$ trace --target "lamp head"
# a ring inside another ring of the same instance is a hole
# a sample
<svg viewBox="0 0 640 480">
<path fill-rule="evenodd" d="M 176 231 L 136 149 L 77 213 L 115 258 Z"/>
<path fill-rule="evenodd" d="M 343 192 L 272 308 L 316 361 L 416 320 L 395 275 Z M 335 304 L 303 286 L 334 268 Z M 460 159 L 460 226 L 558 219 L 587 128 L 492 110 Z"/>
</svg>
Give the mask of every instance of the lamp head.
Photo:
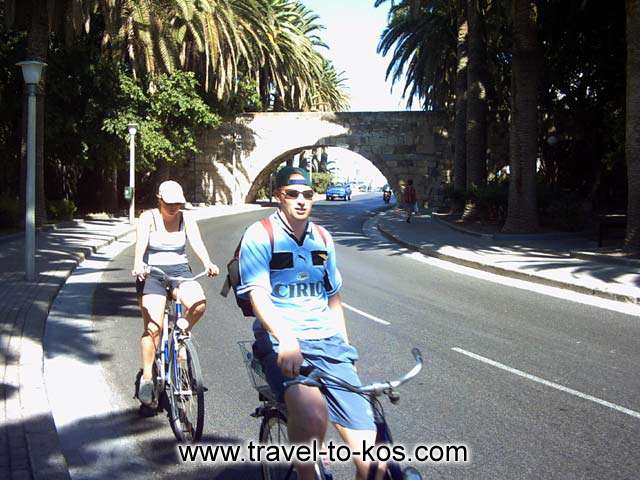
<svg viewBox="0 0 640 480">
<path fill-rule="evenodd" d="M 46 66 L 46 63 L 40 61 L 34 60 L 29 60 L 27 61 L 18 62 L 16 65 L 21 67 L 23 75 L 24 80 L 26 84 L 35 84 L 37 85 L 40 81 L 43 67 Z"/>
<path fill-rule="evenodd" d="M 131 123 L 127 125 L 129 134 L 132 136 L 136 135 L 138 125 L 135 123 Z"/>
</svg>

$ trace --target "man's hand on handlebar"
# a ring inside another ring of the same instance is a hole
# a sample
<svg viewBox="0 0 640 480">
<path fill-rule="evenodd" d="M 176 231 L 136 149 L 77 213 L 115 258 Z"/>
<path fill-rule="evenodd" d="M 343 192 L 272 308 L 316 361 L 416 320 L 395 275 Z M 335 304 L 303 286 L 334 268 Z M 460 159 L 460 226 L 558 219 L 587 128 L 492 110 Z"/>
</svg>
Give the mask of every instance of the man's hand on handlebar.
<svg viewBox="0 0 640 480">
<path fill-rule="evenodd" d="M 277 363 L 285 376 L 290 377 L 297 377 L 300 372 L 300 367 L 303 362 L 303 357 L 301 353 L 298 341 L 295 338 L 290 340 L 280 341 L 280 347 L 277 358 Z"/>
</svg>

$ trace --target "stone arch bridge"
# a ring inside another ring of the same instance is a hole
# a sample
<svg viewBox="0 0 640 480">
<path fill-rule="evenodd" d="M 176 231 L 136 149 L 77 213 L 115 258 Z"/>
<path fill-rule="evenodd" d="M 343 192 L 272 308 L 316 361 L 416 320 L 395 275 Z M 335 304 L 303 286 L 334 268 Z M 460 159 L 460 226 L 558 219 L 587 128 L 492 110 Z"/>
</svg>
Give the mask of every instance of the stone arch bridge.
<svg viewBox="0 0 640 480">
<path fill-rule="evenodd" d="M 443 187 L 450 171 L 449 151 L 444 116 L 435 113 L 406 111 L 402 112 L 321 112 L 252 113 L 240 115 L 232 122 L 224 123 L 204 133 L 201 143 L 201 151 L 190 168 L 188 175 L 194 202 L 234 204 L 254 201 L 260 188 L 268 183 L 270 174 L 286 159 L 303 150 L 321 146 L 345 147 L 364 156 L 380 170 L 395 191 L 409 178 L 413 178 L 420 199 L 430 206 L 436 206 L 442 201 Z"/>
</svg>

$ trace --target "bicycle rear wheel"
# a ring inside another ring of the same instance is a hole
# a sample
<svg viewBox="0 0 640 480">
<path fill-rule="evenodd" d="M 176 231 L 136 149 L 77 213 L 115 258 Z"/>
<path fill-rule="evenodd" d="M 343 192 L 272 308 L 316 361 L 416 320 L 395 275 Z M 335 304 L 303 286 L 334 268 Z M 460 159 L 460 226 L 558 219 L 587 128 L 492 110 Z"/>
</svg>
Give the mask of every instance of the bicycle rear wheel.
<svg viewBox="0 0 640 480">
<path fill-rule="evenodd" d="M 169 414 L 171 426 L 175 436 L 180 441 L 194 443 L 201 439 L 204 421 L 204 390 L 200 365 L 196 350 L 190 339 L 185 339 L 170 348 L 171 356 L 170 369 L 171 383 L 168 387 L 167 392 L 171 408 Z M 186 361 L 179 361 L 177 357 L 179 348 L 185 349 Z"/>
<path fill-rule="evenodd" d="M 287 429 L 287 419 L 281 412 L 275 409 L 271 409 L 266 412 L 263 418 L 260 429 L 260 443 L 264 445 L 274 444 L 279 445 L 284 445 L 289 444 Z M 268 462 L 263 460 L 261 465 L 262 477 L 263 480 L 297 480 L 298 476 L 295 470 L 293 463 L 282 463 Z M 316 464 L 316 478 L 319 480 L 332 480 L 333 476 L 324 467 L 320 459 Z"/>
</svg>

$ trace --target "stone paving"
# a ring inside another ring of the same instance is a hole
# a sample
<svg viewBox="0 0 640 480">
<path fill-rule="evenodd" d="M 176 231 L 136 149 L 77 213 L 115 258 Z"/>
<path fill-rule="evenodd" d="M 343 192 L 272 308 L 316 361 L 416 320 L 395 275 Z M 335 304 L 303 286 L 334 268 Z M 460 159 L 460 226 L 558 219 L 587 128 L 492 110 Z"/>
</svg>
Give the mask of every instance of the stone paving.
<svg viewBox="0 0 640 480">
<path fill-rule="evenodd" d="M 132 228 L 122 219 L 109 220 L 81 221 L 70 222 L 58 228 L 38 232 L 36 266 L 38 273 L 37 282 L 26 282 L 24 278 L 24 261 L 23 238 L 14 236 L 0 241 L 0 278 L 5 292 L 0 297 L 0 366 L 2 370 L 0 376 L 0 478 L 14 479 L 69 479 L 65 459 L 60 452 L 55 426 L 49 408 L 42 372 L 44 356 L 42 341 L 49 307 L 69 274 L 84 258 L 89 256 L 100 247 L 130 232 Z"/>
</svg>

